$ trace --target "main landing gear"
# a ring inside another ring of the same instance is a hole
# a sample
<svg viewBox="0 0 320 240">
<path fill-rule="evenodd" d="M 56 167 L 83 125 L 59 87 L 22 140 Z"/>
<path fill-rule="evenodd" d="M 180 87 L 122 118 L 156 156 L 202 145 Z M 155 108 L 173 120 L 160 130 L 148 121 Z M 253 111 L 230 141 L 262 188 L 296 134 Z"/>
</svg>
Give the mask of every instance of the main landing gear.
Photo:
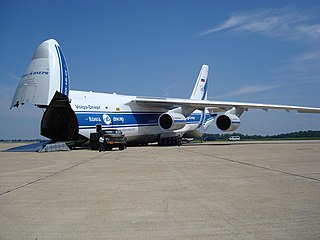
<svg viewBox="0 0 320 240">
<path fill-rule="evenodd" d="M 176 136 L 174 137 L 170 137 L 160 138 L 158 142 L 158 145 L 163 146 L 181 146 L 182 142 L 182 138 L 180 136 Z"/>
</svg>

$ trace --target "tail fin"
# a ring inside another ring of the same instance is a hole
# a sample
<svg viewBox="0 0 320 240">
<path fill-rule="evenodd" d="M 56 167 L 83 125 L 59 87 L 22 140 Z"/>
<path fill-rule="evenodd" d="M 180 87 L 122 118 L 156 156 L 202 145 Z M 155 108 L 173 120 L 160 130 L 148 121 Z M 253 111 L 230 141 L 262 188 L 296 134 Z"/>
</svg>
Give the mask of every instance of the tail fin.
<svg viewBox="0 0 320 240">
<path fill-rule="evenodd" d="M 198 76 L 197 80 L 192 93 L 190 99 L 197 100 L 207 100 L 207 90 L 208 76 L 208 72 L 209 68 L 208 65 L 203 65 Z"/>
<path fill-rule="evenodd" d="M 28 102 L 40 106 L 48 106 L 56 91 L 62 93 L 63 95 L 68 96 L 70 87 L 70 82 L 68 70 L 65 58 L 59 45 L 55 39 L 49 39 L 39 45 L 25 74 L 23 75 L 14 95 L 12 102 L 11 107 L 17 107 L 21 104 L 24 104 Z"/>
</svg>

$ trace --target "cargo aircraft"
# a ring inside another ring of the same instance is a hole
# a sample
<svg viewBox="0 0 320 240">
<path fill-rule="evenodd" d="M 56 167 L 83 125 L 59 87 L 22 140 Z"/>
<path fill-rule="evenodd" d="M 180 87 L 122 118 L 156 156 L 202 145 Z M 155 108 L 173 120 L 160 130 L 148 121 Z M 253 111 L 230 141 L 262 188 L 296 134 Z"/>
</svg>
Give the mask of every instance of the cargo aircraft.
<svg viewBox="0 0 320 240">
<path fill-rule="evenodd" d="M 320 108 L 237 102 L 207 101 L 208 71 L 208 65 L 203 65 L 197 79 L 190 99 L 147 97 L 132 96 L 85 91 L 70 90 L 70 78 L 65 57 L 60 46 L 56 40 L 50 39 L 39 45 L 26 72 L 23 76 L 17 88 L 12 101 L 11 108 L 20 106 L 28 102 L 45 109 L 41 122 L 41 135 L 56 141 L 67 141 L 83 139 L 89 139 L 90 133 L 111 128 L 120 129 L 126 135 L 129 144 L 145 144 L 157 142 L 161 145 L 176 145 L 182 137 L 200 136 L 200 129 L 205 130 L 214 122 L 219 129 L 227 132 L 237 130 L 240 125 L 240 116 L 249 109 L 261 109 L 266 111 L 270 109 L 295 110 L 301 113 L 320 113 Z"/>
</svg>

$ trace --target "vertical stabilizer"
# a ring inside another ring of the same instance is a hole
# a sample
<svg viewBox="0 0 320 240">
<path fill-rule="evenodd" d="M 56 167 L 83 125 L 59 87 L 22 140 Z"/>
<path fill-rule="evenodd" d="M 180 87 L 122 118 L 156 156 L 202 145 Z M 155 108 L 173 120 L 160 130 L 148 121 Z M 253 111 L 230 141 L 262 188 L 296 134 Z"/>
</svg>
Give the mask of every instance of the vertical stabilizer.
<svg viewBox="0 0 320 240">
<path fill-rule="evenodd" d="M 206 100 L 207 98 L 207 90 L 208 76 L 208 72 L 209 68 L 208 65 L 203 65 L 198 76 L 197 80 L 192 93 L 190 99 L 197 100 Z"/>
<path fill-rule="evenodd" d="M 12 102 L 11 107 L 17 107 L 21 104 L 24 104 L 28 102 L 40 106 L 48 106 L 56 91 L 57 91 L 68 97 L 70 86 L 69 74 L 65 58 L 61 49 L 57 41 L 53 39 L 49 39 L 39 45 L 25 74 L 23 75 L 14 95 Z"/>
</svg>

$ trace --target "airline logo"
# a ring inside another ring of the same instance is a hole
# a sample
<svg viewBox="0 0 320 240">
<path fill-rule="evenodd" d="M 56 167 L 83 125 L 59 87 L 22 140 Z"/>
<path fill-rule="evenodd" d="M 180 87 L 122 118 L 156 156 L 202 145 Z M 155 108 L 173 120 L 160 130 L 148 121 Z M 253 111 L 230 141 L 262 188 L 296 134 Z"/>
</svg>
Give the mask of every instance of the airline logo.
<svg viewBox="0 0 320 240">
<path fill-rule="evenodd" d="M 106 114 L 103 114 L 103 120 L 106 125 L 110 125 L 112 121 L 111 120 L 110 116 Z"/>
<path fill-rule="evenodd" d="M 202 84 L 200 87 L 201 94 L 205 93 L 204 92 L 204 86 Z"/>
<path fill-rule="evenodd" d="M 91 122 L 101 122 L 101 121 L 100 117 L 88 117 L 88 120 Z"/>
<path fill-rule="evenodd" d="M 100 110 L 101 107 L 97 105 L 80 105 L 76 104 L 75 106 L 77 109 L 78 110 Z"/>
<path fill-rule="evenodd" d="M 49 71 L 30 71 L 32 72 L 23 75 L 22 78 L 27 77 L 25 76 L 40 75 L 49 75 Z"/>
</svg>

